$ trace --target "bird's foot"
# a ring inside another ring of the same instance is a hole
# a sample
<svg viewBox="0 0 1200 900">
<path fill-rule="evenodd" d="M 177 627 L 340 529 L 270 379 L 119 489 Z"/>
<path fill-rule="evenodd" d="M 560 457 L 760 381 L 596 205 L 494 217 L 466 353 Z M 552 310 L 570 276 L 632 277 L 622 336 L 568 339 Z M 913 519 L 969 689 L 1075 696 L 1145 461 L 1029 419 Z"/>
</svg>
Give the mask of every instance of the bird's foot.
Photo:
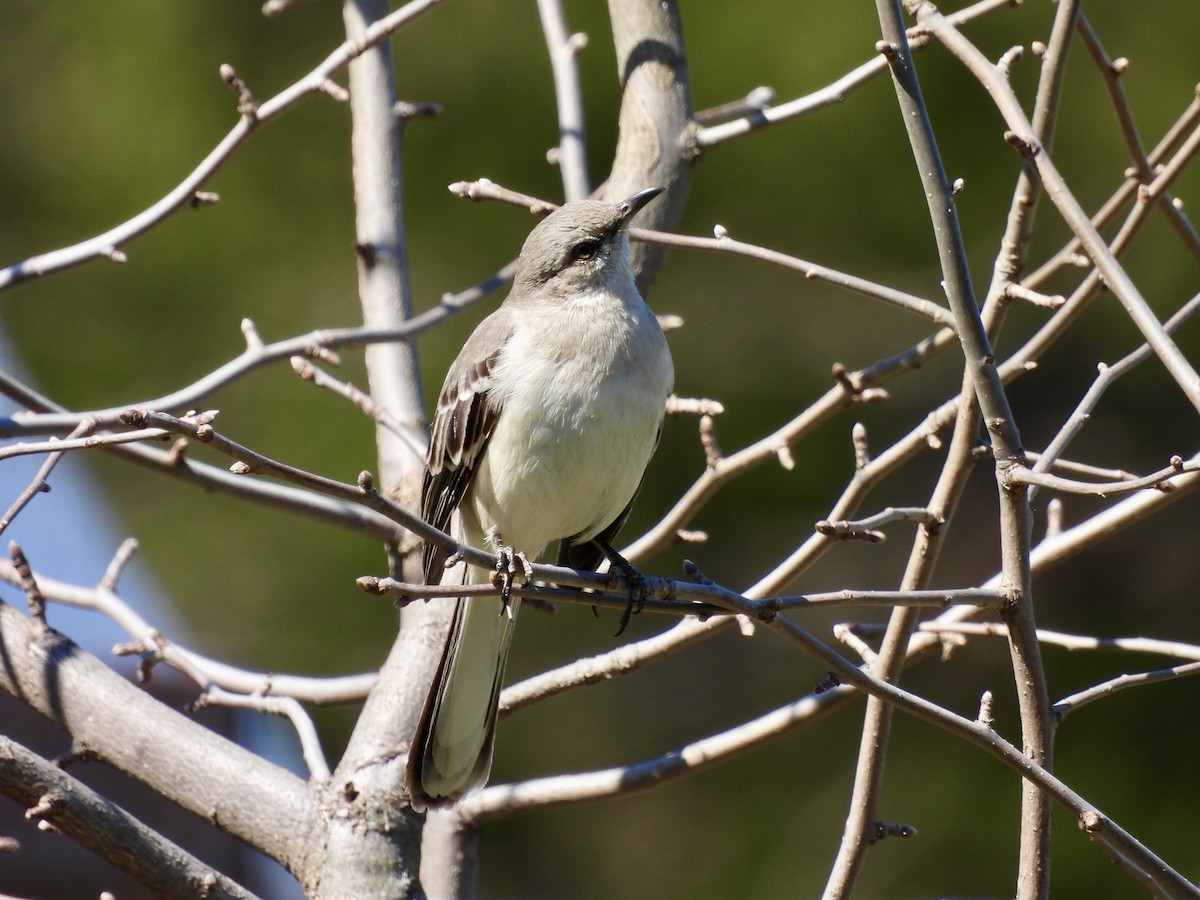
<svg viewBox="0 0 1200 900">
<path fill-rule="evenodd" d="M 532 579 L 533 569 L 525 553 L 506 545 L 497 537 L 496 543 L 497 561 L 492 580 L 501 589 L 502 611 L 508 609 L 512 589 L 519 576 L 522 584 Z"/>
<path fill-rule="evenodd" d="M 622 614 L 615 637 L 621 636 L 626 629 L 633 615 L 640 613 L 644 607 L 647 599 L 647 589 L 646 578 L 633 565 L 614 549 L 606 544 L 600 544 L 609 560 L 609 568 L 610 582 L 615 582 L 614 576 L 624 580 L 628 590 L 628 598 L 626 607 Z M 614 583 L 614 588 L 618 585 Z"/>
</svg>

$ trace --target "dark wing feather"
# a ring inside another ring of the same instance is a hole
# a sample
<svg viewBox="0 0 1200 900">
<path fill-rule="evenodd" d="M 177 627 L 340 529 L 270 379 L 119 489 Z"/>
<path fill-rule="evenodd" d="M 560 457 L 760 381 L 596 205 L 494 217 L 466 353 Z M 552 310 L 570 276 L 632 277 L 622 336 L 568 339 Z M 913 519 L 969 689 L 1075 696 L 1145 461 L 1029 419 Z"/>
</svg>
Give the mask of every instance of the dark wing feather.
<svg viewBox="0 0 1200 900">
<path fill-rule="evenodd" d="M 563 539 L 560 543 L 557 565 L 583 571 L 595 571 L 601 562 L 606 558 L 605 545 L 612 547 L 618 533 L 625 524 L 636 497 L 636 492 L 621 514 L 592 539 L 576 543 L 574 538 Z"/>
<path fill-rule="evenodd" d="M 422 518 L 442 531 L 449 531 L 453 514 L 469 490 L 480 458 L 494 429 L 500 413 L 499 403 L 490 389 L 492 371 L 511 332 L 503 307 L 483 322 L 464 346 L 448 374 L 440 394 L 431 435 L 422 492 Z M 436 544 L 426 543 L 424 550 L 424 572 L 427 583 L 439 583 L 448 553 Z"/>
</svg>

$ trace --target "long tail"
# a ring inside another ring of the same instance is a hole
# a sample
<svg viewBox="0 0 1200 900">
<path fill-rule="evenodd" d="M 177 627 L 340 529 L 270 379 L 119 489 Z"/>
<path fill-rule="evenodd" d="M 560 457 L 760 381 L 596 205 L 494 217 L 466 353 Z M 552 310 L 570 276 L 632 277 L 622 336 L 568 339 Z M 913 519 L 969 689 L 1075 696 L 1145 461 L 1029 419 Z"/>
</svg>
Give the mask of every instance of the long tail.
<svg viewBox="0 0 1200 900">
<path fill-rule="evenodd" d="M 458 598 L 451 633 L 410 750 L 405 782 L 413 809 L 446 806 L 487 781 L 491 766 L 499 695 L 520 600 L 512 597 L 506 609 L 496 597 Z M 468 576 L 473 583 L 487 582 L 488 572 L 471 568 Z"/>
</svg>

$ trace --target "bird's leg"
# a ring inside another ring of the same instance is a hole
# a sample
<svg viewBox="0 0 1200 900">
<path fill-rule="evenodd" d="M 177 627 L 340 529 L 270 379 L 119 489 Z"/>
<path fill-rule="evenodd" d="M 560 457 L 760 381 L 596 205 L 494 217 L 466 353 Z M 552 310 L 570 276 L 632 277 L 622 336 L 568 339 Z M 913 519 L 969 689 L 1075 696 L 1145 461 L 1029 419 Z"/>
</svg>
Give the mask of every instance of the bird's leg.
<svg viewBox="0 0 1200 900">
<path fill-rule="evenodd" d="M 621 617 L 618 630 L 614 636 L 619 638 L 626 629 L 633 615 L 641 612 L 645 605 L 647 597 L 646 579 L 636 568 L 609 544 L 596 538 L 595 543 L 605 554 L 608 559 L 610 575 L 617 573 L 626 581 L 628 588 L 628 601 Z"/>
<path fill-rule="evenodd" d="M 502 614 L 508 608 L 511 597 L 512 587 L 517 576 L 521 574 L 523 583 L 533 579 L 533 569 L 525 553 L 505 544 L 499 533 L 491 533 L 489 539 L 496 549 L 497 561 L 493 583 L 501 588 Z"/>
</svg>

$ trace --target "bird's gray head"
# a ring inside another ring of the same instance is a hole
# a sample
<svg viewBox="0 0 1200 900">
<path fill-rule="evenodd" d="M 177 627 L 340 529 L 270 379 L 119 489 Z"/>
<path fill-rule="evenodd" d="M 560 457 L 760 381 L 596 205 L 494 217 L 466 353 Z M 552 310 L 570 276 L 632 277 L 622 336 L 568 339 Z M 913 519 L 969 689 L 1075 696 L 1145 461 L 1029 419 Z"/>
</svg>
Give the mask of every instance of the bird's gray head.
<svg viewBox="0 0 1200 900">
<path fill-rule="evenodd" d="M 556 294 L 566 296 L 614 278 L 631 277 L 627 229 L 630 219 L 651 200 L 663 191 L 660 187 L 641 191 L 618 203 L 609 203 L 589 200 L 567 203 L 552 213 L 536 226 L 526 240 L 519 257 L 513 292 L 534 292 L 553 284 Z"/>
</svg>

